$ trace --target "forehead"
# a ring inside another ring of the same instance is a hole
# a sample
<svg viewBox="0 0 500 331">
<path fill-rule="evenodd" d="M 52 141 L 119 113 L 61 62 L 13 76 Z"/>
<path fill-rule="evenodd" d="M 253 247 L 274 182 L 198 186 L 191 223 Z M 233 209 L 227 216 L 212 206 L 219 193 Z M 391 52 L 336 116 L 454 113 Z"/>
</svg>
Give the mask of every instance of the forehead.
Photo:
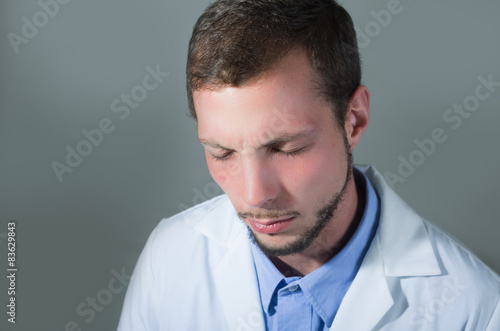
<svg viewBox="0 0 500 331">
<path fill-rule="evenodd" d="M 219 138 L 235 139 L 239 135 L 251 135 L 264 130 L 269 133 L 290 130 L 294 131 L 313 126 L 326 119 L 331 119 L 330 114 L 331 107 L 317 92 L 316 76 L 305 54 L 299 51 L 291 51 L 274 69 L 252 84 L 240 87 L 227 87 L 217 90 L 201 90 L 193 92 L 193 98 L 198 120 L 198 131 L 200 138 L 213 140 Z"/>
</svg>

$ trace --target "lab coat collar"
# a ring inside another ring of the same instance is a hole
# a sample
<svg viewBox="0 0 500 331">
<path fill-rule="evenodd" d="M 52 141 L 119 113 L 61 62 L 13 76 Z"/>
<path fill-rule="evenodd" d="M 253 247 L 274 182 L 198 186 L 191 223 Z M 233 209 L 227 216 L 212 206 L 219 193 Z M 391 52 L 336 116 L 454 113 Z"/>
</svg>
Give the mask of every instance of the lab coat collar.
<svg viewBox="0 0 500 331">
<path fill-rule="evenodd" d="M 237 233 L 235 239 L 219 263 L 212 269 L 214 278 L 215 287 L 224 311 L 229 330 L 246 330 L 265 331 L 265 324 L 258 286 L 258 282 L 252 256 L 251 249 L 248 243 L 246 230 L 242 226 L 240 231 Z"/>
<path fill-rule="evenodd" d="M 355 166 L 365 174 L 372 184 L 381 200 L 381 206 L 380 223 L 377 236 L 380 243 L 380 253 L 383 260 L 384 272 L 387 277 L 403 277 L 440 275 L 442 272 L 428 234 L 421 217 L 398 196 L 388 185 L 382 175 L 373 166 Z"/>
<path fill-rule="evenodd" d="M 335 318 L 330 330 L 374 330 L 395 302 L 388 283 L 390 277 L 405 277 L 438 275 L 442 273 L 430 240 L 422 220 L 386 183 L 382 175 L 374 168 L 370 166 L 357 166 L 368 178 L 380 198 L 381 208 L 379 227 L 375 236 L 356 276 L 345 296 Z"/>
<path fill-rule="evenodd" d="M 190 225 L 197 231 L 209 238 L 212 243 L 217 243 L 221 250 L 220 260 L 211 261 L 215 290 L 221 303 L 229 330 L 246 330 L 265 331 L 265 324 L 258 286 L 256 272 L 253 261 L 247 227 L 238 217 L 228 197 L 224 196 L 218 197 L 216 203 L 205 204 L 207 208 L 198 214 L 205 216 L 200 219 L 190 221 Z"/>
</svg>

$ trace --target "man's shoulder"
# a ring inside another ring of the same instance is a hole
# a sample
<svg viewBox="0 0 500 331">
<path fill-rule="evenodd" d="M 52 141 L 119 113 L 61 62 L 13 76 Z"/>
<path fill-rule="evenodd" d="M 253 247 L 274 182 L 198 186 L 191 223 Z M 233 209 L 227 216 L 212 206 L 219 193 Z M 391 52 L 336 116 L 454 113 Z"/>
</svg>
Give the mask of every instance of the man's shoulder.
<svg viewBox="0 0 500 331">
<path fill-rule="evenodd" d="M 241 230 L 242 224 L 238 220 L 236 213 L 228 197 L 224 194 L 213 198 L 183 211 L 170 217 L 162 219 L 156 227 L 151 235 L 150 239 L 154 248 L 158 249 L 158 246 L 162 246 L 162 250 L 169 248 L 182 246 L 185 252 L 189 251 L 188 244 L 196 242 L 205 242 L 209 244 L 218 244 L 223 245 L 234 237 L 234 234 Z M 179 254 L 179 250 L 175 253 Z"/>
<path fill-rule="evenodd" d="M 199 224 L 206 222 L 207 219 L 212 217 L 216 214 L 231 212 L 231 207 L 229 199 L 226 194 L 223 194 L 193 206 L 167 218 L 163 218 L 159 223 L 157 227 L 159 232 L 172 231 L 171 229 L 180 228 L 184 227 L 193 229 Z"/>
<path fill-rule="evenodd" d="M 428 275 L 435 274 L 456 272 L 474 275 L 478 277 L 484 277 L 498 281 L 498 275 L 487 266 L 468 248 L 458 240 L 434 223 L 423 218 L 393 191 L 385 181 L 382 175 L 372 166 L 360 166 L 359 169 L 363 171 L 374 187 L 381 200 L 381 221 L 379 227 L 379 236 L 384 253 L 394 261 L 384 261 L 392 268 L 394 273 L 400 273 L 400 266 L 408 267 L 410 261 L 423 263 L 430 262 L 435 266 L 428 268 Z M 410 273 L 419 274 L 418 265 L 417 268 L 406 268 Z"/>
<path fill-rule="evenodd" d="M 457 239 L 434 223 L 427 220 L 423 220 L 424 224 L 432 243 L 443 273 L 469 280 L 475 283 L 474 288 L 479 289 L 482 287 L 489 289 L 493 286 L 498 288 L 500 281 L 499 275 L 489 267 L 466 246 Z"/>
<path fill-rule="evenodd" d="M 471 250 L 433 223 L 423 218 L 399 197 L 388 185 L 381 174 L 372 167 L 361 168 L 374 187 L 380 199 L 380 220 L 374 247 L 380 254 L 380 262 L 397 308 L 392 309 L 387 315 L 388 320 L 393 320 L 392 325 L 399 328 L 407 324 L 409 320 L 416 329 L 463 329 L 466 325 L 475 329 L 486 330 L 489 322 L 491 326 L 489 330 L 496 327 L 499 312 L 500 288 L 500 277 L 479 259 Z M 408 309 L 402 314 L 397 310 L 406 304 Z M 366 268 L 370 269 L 370 264 L 365 262 Z"/>
<path fill-rule="evenodd" d="M 419 325 L 423 327 L 433 325 L 441 320 L 438 316 L 450 312 L 461 312 L 454 320 L 445 323 L 454 323 L 461 326 L 470 324 L 475 329 L 485 330 L 494 313 L 498 308 L 500 297 L 500 279 L 498 275 L 478 258 L 474 253 L 463 244 L 433 223 L 426 220 L 422 220 L 434 252 L 435 257 L 439 265 L 440 272 L 439 274 L 422 277 L 410 277 L 400 279 L 400 285 L 403 293 L 405 293 L 411 303 L 409 311 L 413 322 L 415 326 Z"/>
<path fill-rule="evenodd" d="M 374 187 L 381 200 L 381 215 L 377 237 L 384 265 L 385 276 L 401 279 L 401 285 L 414 295 L 412 297 L 425 300 L 426 297 L 433 297 L 435 293 L 427 293 L 429 289 L 446 288 L 455 283 L 461 294 L 460 297 L 465 299 L 464 304 L 477 304 L 487 302 L 489 307 L 494 307 L 499 299 L 499 276 L 485 264 L 468 248 L 452 236 L 433 223 L 423 218 L 395 193 L 388 185 L 381 174 L 374 167 L 360 167 Z"/>
<path fill-rule="evenodd" d="M 196 316 L 217 325 L 224 325 L 224 315 L 217 315 L 218 299 L 214 297 L 214 281 L 212 275 L 214 269 L 225 256 L 227 239 L 232 237 L 230 227 L 236 227 L 239 222 L 234 220 L 235 212 L 227 196 L 222 195 L 188 209 L 182 212 L 160 221 L 150 235 L 134 270 L 126 297 L 120 327 L 129 330 L 144 330 L 165 328 L 172 329 L 188 329 L 192 325 L 189 319 L 192 311 L 196 311 Z M 225 231 L 217 231 L 225 228 Z"/>
</svg>

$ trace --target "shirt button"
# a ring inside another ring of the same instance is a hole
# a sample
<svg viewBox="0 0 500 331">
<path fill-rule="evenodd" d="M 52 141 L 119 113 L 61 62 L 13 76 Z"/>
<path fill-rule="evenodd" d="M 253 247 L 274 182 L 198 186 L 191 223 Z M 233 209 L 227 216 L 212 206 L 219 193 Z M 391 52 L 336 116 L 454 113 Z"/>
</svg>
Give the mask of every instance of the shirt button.
<svg viewBox="0 0 500 331">
<path fill-rule="evenodd" d="M 298 285 L 295 285 L 290 287 L 287 289 L 291 292 L 295 292 L 299 287 Z"/>
</svg>

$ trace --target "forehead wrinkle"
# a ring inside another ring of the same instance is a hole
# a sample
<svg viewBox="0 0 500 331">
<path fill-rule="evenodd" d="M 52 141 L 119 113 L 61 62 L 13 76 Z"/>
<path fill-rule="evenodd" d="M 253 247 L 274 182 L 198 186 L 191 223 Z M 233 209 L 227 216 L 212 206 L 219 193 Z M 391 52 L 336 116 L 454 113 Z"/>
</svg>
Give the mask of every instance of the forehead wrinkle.
<svg viewBox="0 0 500 331">
<path fill-rule="evenodd" d="M 230 149 L 220 145 L 220 144 L 213 141 L 201 138 L 199 138 L 200 143 L 204 146 L 206 146 L 214 148 L 225 149 Z"/>
<path fill-rule="evenodd" d="M 266 142 L 259 147 L 263 148 L 267 148 L 273 146 L 287 143 L 291 141 L 309 137 L 313 135 L 316 131 L 311 127 L 302 130 L 298 132 L 292 133 L 285 132 L 277 135 L 276 137 L 270 139 Z"/>
</svg>

